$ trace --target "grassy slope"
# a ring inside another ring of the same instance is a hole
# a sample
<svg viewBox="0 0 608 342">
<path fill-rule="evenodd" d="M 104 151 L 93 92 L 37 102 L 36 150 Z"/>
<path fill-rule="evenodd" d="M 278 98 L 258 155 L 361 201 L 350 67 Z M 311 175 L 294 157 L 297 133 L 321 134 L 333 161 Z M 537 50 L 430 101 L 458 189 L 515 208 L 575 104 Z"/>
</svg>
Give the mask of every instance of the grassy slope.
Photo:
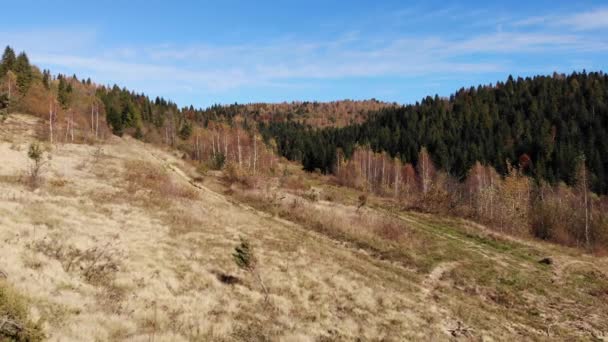
<svg viewBox="0 0 608 342">
<path fill-rule="evenodd" d="M 1 127 L 0 136 L 0 269 L 8 275 L 8 282 L 30 299 L 33 315 L 43 325 L 51 340 L 339 340 L 409 340 L 416 339 L 447 340 L 453 337 L 490 337 L 496 339 L 588 339 L 605 336 L 608 329 L 607 261 L 546 244 L 502 238 L 466 221 L 400 211 L 372 198 L 369 206 L 356 210 L 357 193 L 312 180 L 325 194 L 332 193 L 332 200 L 309 201 L 306 192 L 285 189 L 269 183 L 256 190 L 239 189 L 211 176 L 193 187 L 188 176 L 193 171 L 174 156 L 131 139 L 114 139 L 101 147 L 63 144 L 53 148 L 43 187 L 32 193 L 18 179 L 27 166 L 25 151 L 36 122 L 27 116 L 16 116 Z M 250 239 L 258 253 L 261 274 L 271 294 L 268 304 L 255 280 L 235 267 L 230 256 L 241 235 Z M 550 267 L 537 261 L 549 255 L 556 261 Z"/>
</svg>

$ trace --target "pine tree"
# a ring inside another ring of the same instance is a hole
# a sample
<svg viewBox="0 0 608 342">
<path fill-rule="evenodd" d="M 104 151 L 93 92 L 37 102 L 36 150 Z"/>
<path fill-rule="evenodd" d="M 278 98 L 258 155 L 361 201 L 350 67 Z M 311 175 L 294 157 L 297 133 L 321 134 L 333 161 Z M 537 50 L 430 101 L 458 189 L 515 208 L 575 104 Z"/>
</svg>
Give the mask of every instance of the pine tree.
<svg viewBox="0 0 608 342">
<path fill-rule="evenodd" d="M 50 71 L 46 69 L 44 69 L 42 75 L 42 82 L 45 88 L 48 90 L 50 89 L 50 77 L 51 79 Z"/>
<path fill-rule="evenodd" d="M 27 56 L 23 51 L 18 56 L 15 62 L 14 66 L 15 72 L 17 76 L 17 86 L 19 91 L 23 96 L 27 91 L 31 84 L 33 75 L 32 74 L 32 69 Z"/>
<path fill-rule="evenodd" d="M 0 65 L 0 77 L 3 77 L 8 71 L 13 69 L 16 60 L 16 56 L 14 51 L 10 46 L 6 46 L 2 57 L 2 61 Z"/>
<path fill-rule="evenodd" d="M 72 92 L 72 88 L 70 84 L 66 81 L 65 77 L 59 77 L 58 91 L 57 96 L 59 102 L 64 109 L 67 109 L 69 105 L 71 92 Z"/>
</svg>

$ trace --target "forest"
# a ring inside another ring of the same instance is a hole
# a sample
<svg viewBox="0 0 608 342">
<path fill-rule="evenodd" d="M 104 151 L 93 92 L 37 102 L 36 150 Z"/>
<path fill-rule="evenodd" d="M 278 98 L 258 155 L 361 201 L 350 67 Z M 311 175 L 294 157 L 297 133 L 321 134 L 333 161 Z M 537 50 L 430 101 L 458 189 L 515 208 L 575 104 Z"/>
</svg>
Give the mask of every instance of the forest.
<svg viewBox="0 0 608 342">
<path fill-rule="evenodd" d="M 325 128 L 321 129 L 295 122 L 272 122 L 260 124 L 260 129 L 266 140 L 275 139 L 280 154 L 292 160 L 299 160 L 308 171 L 318 170 L 328 173 L 335 169 L 339 150 L 349 159 L 357 146 L 368 146 L 375 152 L 386 152 L 402 161 L 417 165 L 419 148 L 426 147 L 437 167 L 462 180 L 473 165 L 477 162 L 494 167 L 500 174 L 505 175 L 509 165 L 519 167 L 529 176 L 555 184 L 560 180 L 573 185 L 577 163 L 583 158 L 590 171 L 592 190 L 606 195 L 608 187 L 608 76 L 601 72 L 583 72 L 566 75 L 539 76 L 532 78 L 508 78 L 505 82 L 459 90 L 449 98 L 427 97 L 417 104 L 381 109 L 365 122 L 338 128 Z"/>
<path fill-rule="evenodd" d="M 608 76 L 602 72 L 562 74 L 529 78 L 508 78 L 505 82 L 459 90 L 448 98 L 428 97 L 417 103 L 403 106 L 371 100 L 365 101 L 306 102 L 215 105 L 207 108 L 182 107 L 161 97 L 154 98 L 117 86 L 100 85 L 89 79 L 52 73 L 32 65 L 24 52 L 17 54 L 7 46 L 0 62 L 0 122 L 11 113 L 27 113 L 41 118 L 38 139 L 52 143 L 97 143 L 114 135 L 126 135 L 177 151 L 204 175 L 209 169 L 222 170 L 228 181 L 254 187 L 260 177 L 278 177 L 290 183 L 286 158 L 301 165 L 306 171 L 325 173 L 326 183 L 352 188 L 390 200 L 401 208 L 472 219 L 507 234 L 533 237 L 604 252 L 608 244 L 608 201 L 605 195 L 608 191 Z"/>
</svg>

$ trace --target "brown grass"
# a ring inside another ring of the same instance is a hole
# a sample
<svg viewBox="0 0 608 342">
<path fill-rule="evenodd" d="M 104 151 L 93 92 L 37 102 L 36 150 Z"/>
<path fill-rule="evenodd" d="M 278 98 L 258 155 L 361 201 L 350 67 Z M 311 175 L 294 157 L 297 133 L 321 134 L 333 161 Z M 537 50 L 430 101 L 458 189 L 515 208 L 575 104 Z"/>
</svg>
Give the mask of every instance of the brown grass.
<svg viewBox="0 0 608 342">
<path fill-rule="evenodd" d="M 285 219 L 299 223 L 308 228 L 337 240 L 349 243 L 354 247 L 363 249 L 381 259 L 388 259 L 399 263 L 408 268 L 415 268 L 425 273 L 431 265 L 419 262 L 409 251 L 415 248 L 422 248 L 428 243 L 422 237 L 414 234 L 404 221 L 392 218 L 380 216 L 369 211 L 359 213 L 354 206 L 346 210 L 340 207 L 333 208 L 317 205 L 316 202 L 297 197 L 282 200 L 277 191 L 266 192 L 258 191 L 248 191 L 244 192 L 236 192 L 234 195 L 261 210 L 273 213 Z"/>
<path fill-rule="evenodd" d="M 111 282 L 116 274 L 121 268 L 121 253 L 109 243 L 102 246 L 96 246 L 85 249 L 80 249 L 69 244 L 66 244 L 54 238 L 45 238 L 34 243 L 32 247 L 33 250 L 60 262 L 65 272 L 76 272 L 80 274 L 85 281 L 93 285 L 107 284 Z"/>
<path fill-rule="evenodd" d="M 167 171 L 152 163 L 140 160 L 130 160 L 125 162 L 125 178 L 128 183 L 127 192 L 134 193 L 141 190 L 151 191 L 156 196 L 164 199 L 179 198 L 193 200 L 198 198 L 198 193 L 191 186 L 178 183 L 172 180 Z"/>
</svg>

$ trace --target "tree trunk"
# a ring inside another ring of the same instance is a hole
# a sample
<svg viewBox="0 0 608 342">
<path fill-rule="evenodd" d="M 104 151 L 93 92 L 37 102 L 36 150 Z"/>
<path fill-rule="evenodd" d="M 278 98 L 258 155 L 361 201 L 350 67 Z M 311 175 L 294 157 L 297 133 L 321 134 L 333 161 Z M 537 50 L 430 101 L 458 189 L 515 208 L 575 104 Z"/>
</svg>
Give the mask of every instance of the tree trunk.
<svg viewBox="0 0 608 342">
<path fill-rule="evenodd" d="M 94 134 L 95 129 L 94 114 L 94 106 L 92 103 L 91 108 L 91 134 Z"/>
<path fill-rule="evenodd" d="M 95 139 L 98 139 L 99 120 L 99 106 L 98 104 L 95 106 L 96 110 L 96 120 L 95 135 Z"/>
<path fill-rule="evenodd" d="M 215 138 L 213 134 L 211 135 L 212 141 L 212 149 L 213 157 L 215 158 L 216 153 L 215 144 Z"/>
<path fill-rule="evenodd" d="M 268 299 L 269 293 L 261 277 L 257 271 L 252 271 L 252 273 L 254 273 L 260 284 L 262 288 L 265 295 L 265 303 Z"/>
<path fill-rule="evenodd" d="M 7 110 L 7 114 L 10 114 L 11 95 L 11 90 L 10 73 L 7 77 L 8 89 L 8 101 Z"/>
<path fill-rule="evenodd" d="M 239 168 L 243 167 L 242 166 L 242 158 L 240 140 L 240 135 L 238 129 L 237 132 L 237 140 L 238 156 L 238 160 Z"/>
<path fill-rule="evenodd" d="M 71 128 L 70 132 L 71 136 L 71 141 L 73 144 L 74 140 L 74 114 L 72 111 L 71 116 L 71 123 L 70 128 Z"/>
<path fill-rule="evenodd" d="M 590 246 L 589 225 L 589 214 L 588 199 L 587 176 L 587 172 L 585 166 L 583 166 L 583 189 L 584 195 L 585 217 L 585 233 L 586 247 L 589 248 Z"/>
<path fill-rule="evenodd" d="M 254 154 L 253 167 L 253 171 L 254 175 L 256 174 L 257 156 L 257 139 L 255 135 L 255 133 L 253 137 L 254 141 Z"/>
<path fill-rule="evenodd" d="M 224 156 L 225 154 L 225 160 L 228 161 L 228 148 L 227 135 L 229 134 L 225 133 L 224 140 L 224 145 L 225 151 Z"/>
<path fill-rule="evenodd" d="M 51 144 L 53 144 L 53 114 L 52 101 L 49 105 L 49 139 Z"/>
</svg>

